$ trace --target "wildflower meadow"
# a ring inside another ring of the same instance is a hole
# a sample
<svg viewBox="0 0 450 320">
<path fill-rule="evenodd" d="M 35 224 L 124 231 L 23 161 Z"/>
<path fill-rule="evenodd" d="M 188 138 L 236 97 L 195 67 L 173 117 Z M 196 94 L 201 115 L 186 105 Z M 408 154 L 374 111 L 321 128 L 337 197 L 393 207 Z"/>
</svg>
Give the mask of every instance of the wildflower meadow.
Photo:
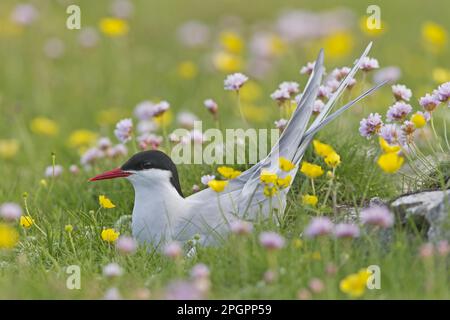
<svg viewBox="0 0 450 320">
<path fill-rule="evenodd" d="M 448 2 L 398 1 L 332 1 L 220 0 L 214 1 L 74 0 L 2 0 L 0 6 L 0 299 L 301 299 L 450 299 L 450 58 Z"/>
</svg>

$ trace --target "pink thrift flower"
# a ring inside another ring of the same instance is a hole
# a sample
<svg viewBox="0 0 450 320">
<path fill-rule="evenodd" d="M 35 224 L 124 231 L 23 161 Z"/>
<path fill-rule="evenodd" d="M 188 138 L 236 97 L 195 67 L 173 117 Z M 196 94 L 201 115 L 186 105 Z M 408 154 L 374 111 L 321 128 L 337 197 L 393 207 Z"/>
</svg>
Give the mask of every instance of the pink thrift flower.
<svg viewBox="0 0 450 320">
<path fill-rule="evenodd" d="M 379 68 L 379 64 L 377 59 L 368 57 L 364 57 L 360 65 L 360 69 L 366 72 Z"/>
<path fill-rule="evenodd" d="M 182 249 L 181 245 L 177 242 L 170 242 L 172 243 L 168 243 L 164 248 L 164 254 L 168 257 L 174 259 L 181 257 L 182 253 Z"/>
<path fill-rule="evenodd" d="M 363 118 L 360 122 L 360 126 L 359 131 L 361 135 L 362 136 L 368 138 L 379 132 L 383 124 L 381 117 L 378 113 L 371 113 L 367 118 Z"/>
<path fill-rule="evenodd" d="M 264 247 L 269 250 L 275 250 L 283 248 L 285 244 L 285 241 L 283 237 L 278 234 L 274 232 L 262 232 L 259 237 L 260 244 Z"/>
<path fill-rule="evenodd" d="M 419 104 L 427 111 L 430 112 L 434 111 L 434 110 L 440 103 L 439 99 L 434 95 L 426 94 L 425 96 L 420 98 L 419 100 Z"/>
<path fill-rule="evenodd" d="M 363 209 L 361 212 L 360 215 L 361 222 L 366 225 L 370 225 L 377 226 L 384 228 L 388 228 L 393 226 L 394 222 L 394 217 L 387 207 L 383 206 L 374 206 Z"/>
<path fill-rule="evenodd" d="M 8 221 L 12 221 L 16 220 L 20 218 L 22 214 L 22 209 L 18 204 L 10 202 L 6 202 L 8 203 L 3 203 L 0 207 L 0 217 Z"/>
<path fill-rule="evenodd" d="M 333 231 L 334 225 L 329 218 L 325 217 L 316 217 L 311 220 L 311 221 L 305 230 L 305 235 L 308 237 L 313 238 L 319 236 L 327 235 L 331 233 Z"/>
<path fill-rule="evenodd" d="M 115 245 L 116 245 L 116 249 L 121 253 L 126 255 L 135 253 L 137 248 L 137 244 L 135 240 L 131 237 L 127 236 L 120 236 L 116 242 Z"/>
<path fill-rule="evenodd" d="M 359 227 L 357 225 L 353 224 L 344 223 L 340 223 L 336 225 L 334 232 L 335 237 L 340 238 L 355 238 L 359 237 L 360 233 Z"/>
<path fill-rule="evenodd" d="M 236 220 L 232 222 L 231 221 L 230 226 L 231 232 L 238 235 L 244 235 L 249 234 L 251 233 L 253 229 L 253 225 L 249 222 L 241 220 Z"/>
<path fill-rule="evenodd" d="M 241 73 L 233 73 L 235 74 L 228 75 L 226 79 L 224 81 L 224 89 L 227 90 L 233 91 L 237 91 L 244 85 L 247 80 L 248 82 L 248 77 Z"/>
<path fill-rule="evenodd" d="M 412 95 L 412 91 L 404 85 L 400 84 L 396 84 L 391 87 L 392 89 L 393 94 L 396 100 L 399 101 L 397 100 L 409 101 Z"/>
<path fill-rule="evenodd" d="M 397 101 L 395 104 L 390 107 L 389 108 L 386 115 L 388 121 L 403 121 L 409 113 L 411 113 L 412 109 L 411 105 L 408 104 L 402 101 Z"/>
<path fill-rule="evenodd" d="M 132 128 L 133 130 L 133 124 L 131 119 L 123 119 L 118 122 L 114 131 L 114 133 L 117 138 L 121 143 L 125 143 L 131 140 Z"/>
</svg>

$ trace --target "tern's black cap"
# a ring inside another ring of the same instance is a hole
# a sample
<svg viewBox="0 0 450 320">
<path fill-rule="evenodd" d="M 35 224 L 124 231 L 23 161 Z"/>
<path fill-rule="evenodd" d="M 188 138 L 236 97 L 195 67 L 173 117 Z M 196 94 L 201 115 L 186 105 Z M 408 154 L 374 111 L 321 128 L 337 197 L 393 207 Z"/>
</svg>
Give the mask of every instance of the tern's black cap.
<svg viewBox="0 0 450 320">
<path fill-rule="evenodd" d="M 138 171 L 150 169 L 157 169 L 170 171 L 172 174 L 170 181 L 180 195 L 183 197 L 180 185 L 176 166 L 171 159 L 171 158 L 161 151 L 157 150 L 149 150 L 134 154 L 124 165 L 120 168 L 125 171 Z"/>
</svg>

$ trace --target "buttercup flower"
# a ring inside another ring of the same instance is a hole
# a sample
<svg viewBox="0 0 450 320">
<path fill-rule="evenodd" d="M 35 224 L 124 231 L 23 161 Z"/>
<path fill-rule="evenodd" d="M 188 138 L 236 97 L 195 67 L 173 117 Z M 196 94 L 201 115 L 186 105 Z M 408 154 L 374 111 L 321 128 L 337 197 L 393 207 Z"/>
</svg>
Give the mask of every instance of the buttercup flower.
<svg viewBox="0 0 450 320">
<path fill-rule="evenodd" d="M 118 238 L 120 234 L 120 233 L 111 228 L 107 228 L 109 229 L 103 229 L 101 233 L 101 239 L 107 242 L 115 242 Z"/>
<path fill-rule="evenodd" d="M 278 177 L 276 174 L 266 170 L 262 170 L 261 174 L 260 175 L 260 181 L 265 184 L 274 184 L 276 181 Z"/>
<path fill-rule="evenodd" d="M 236 170 L 230 167 L 222 166 L 220 167 L 218 167 L 217 171 L 226 179 L 234 179 L 238 177 L 241 173 L 241 171 Z"/>
<path fill-rule="evenodd" d="M 383 123 L 381 119 L 381 116 L 377 113 L 371 113 L 368 117 L 361 120 L 360 122 L 360 126 L 359 131 L 361 135 L 362 136 L 368 138 L 375 134 L 377 134 L 380 130 L 383 125 Z"/>
<path fill-rule="evenodd" d="M 365 291 L 367 285 L 367 281 L 370 275 L 370 273 L 366 269 L 362 269 L 357 273 L 349 275 L 340 281 L 340 290 L 344 293 L 348 294 L 351 298 L 357 298 L 363 295 Z"/>
<path fill-rule="evenodd" d="M 285 241 L 283 237 L 278 234 L 274 232 L 262 232 L 259 237 L 260 244 L 264 247 L 269 250 L 277 250 L 283 248 L 285 244 Z"/>
<path fill-rule="evenodd" d="M 267 185 L 263 187 L 265 188 L 264 189 L 263 192 L 266 197 L 271 197 L 275 195 L 278 191 L 276 187 L 268 185 Z"/>
<path fill-rule="evenodd" d="M 325 162 L 329 167 L 336 168 L 341 162 L 340 156 L 336 152 L 332 152 L 326 156 L 324 160 Z"/>
<path fill-rule="evenodd" d="M 383 152 L 388 153 L 394 152 L 396 153 L 400 151 L 401 149 L 401 147 L 397 145 L 390 145 L 384 138 L 380 136 L 379 138 L 379 142 L 380 146 L 383 151 Z"/>
<path fill-rule="evenodd" d="M 15 139 L 0 139 L 0 158 L 6 159 L 10 159 L 14 157 L 17 153 L 19 150 L 19 142 Z"/>
<path fill-rule="evenodd" d="M 19 222 L 22 227 L 26 229 L 30 228 L 34 223 L 34 218 L 33 220 L 31 216 L 25 215 L 27 216 L 21 216 Z"/>
<path fill-rule="evenodd" d="M 296 165 L 289 160 L 283 157 L 279 157 L 279 168 L 284 171 L 287 172 L 288 172 L 294 169 Z"/>
<path fill-rule="evenodd" d="M 404 85 L 400 84 L 399 84 L 391 86 L 392 90 L 392 91 L 395 98 L 397 100 L 409 101 L 412 95 L 412 91 Z"/>
<path fill-rule="evenodd" d="M 208 186 L 213 190 L 216 192 L 222 192 L 228 184 L 228 181 L 222 181 L 214 179 L 208 182 Z"/>
<path fill-rule="evenodd" d="M 20 218 L 22 214 L 22 209 L 18 204 L 10 202 L 6 203 L 3 203 L 0 207 L 0 217 L 8 221 L 12 221 L 16 220 Z"/>
<path fill-rule="evenodd" d="M 116 124 L 116 129 L 115 127 L 114 133 L 117 138 L 121 143 L 125 143 L 131 140 L 131 136 L 133 127 L 133 124 L 131 119 L 123 119 Z"/>
<path fill-rule="evenodd" d="M 99 27 L 101 31 L 101 32 L 110 37 L 119 37 L 124 35 L 128 33 L 129 29 L 129 27 L 127 21 L 122 19 L 107 17 L 109 18 L 104 18 L 100 20 Z"/>
<path fill-rule="evenodd" d="M 387 207 L 383 206 L 374 206 L 363 209 L 360 213 L 360 218 L 362 223 L 368 225 L 372 225 L 379 226 L 383 228 L 387 228 L 391 227 L 394 223 L 394 217 Z"/>
<path fill-rule="evenodd" d="M 12 227 L 7 224 L 1 223 L 0 224 L 0 250 L 3 249 L 11 249 L 15 247 L 18 242 L 19 238 L 19 235 L 17 231 Z"/>
<path fill-rule="evenodd" d="M 324 173 L 323 169 L 318 165 L 317 165 L 303 161 L 302 164 L 300 171 L 308 177 L 312 179 L 314 179 L 320 176 Z"/>
<path fill-rule="evenodd" d="M 196 65 L 193 61 L 183 61 L 178 64 L 177 68 L 177 72 L 180 78 L 185 79 L 191 79 L 195 78 L 198 72 L 198 69 Z"/>
<path fill-rule="evenodd" d="M 38 118 L 34 118 L 31 122 L 30 127 L 32 131 L 33 132 L 37 134 L 49 136 L 53 136 L 57 134 L 59 130 L 59 127 L 54 121 L 47 118 L 41 117 L 36 117 Z"/>
<path fill-rule="evenodd" d="M 412 110 L 412 106 L 401 101 L 399 101 L 389 108 L 387 113 L 386 116 L 389 122 L 390 121 L 403 121 L 406 117 Z"/>
<path fill-rule="evenodd" d="M 247 80 L 248 82 L 248 77 L 241 73 L 233 73 L 235 74 L 228 75 L 226 79 L 224 81 L 224 86 L 225 90 L 236 91 L 237 91 L 244 85 Z"/>
<path fill-rule="evenodd" d="M 302 203 L 306 205 L 315 206 L 317 205 L 318 201 L 318 200 L 317 196 L 313 195 L 309 195 L 307 194 L 302 196 Z"/>
<path fill-rule="evenodd" d="M 115 208 L 115 206 L 109 198 L 108 198 L 104 195 L 100 195 L 99 198 L 99 203 L 101 207 L 106 209 Z"/>
<path fill-rule="evenodd" d="M 74 232 L 73 231 L 73 226 L 70 224 L 66 225 L 65 224 L 64 230 L 68 233 Z"/>
<path fill-rule="evenodd" d="M 305 230 L 305 236 L 312 238 L 314 237 L 326 235 L 330 234 L 333 230 L 334 226 L 330 219 L 325 217 L 315 217 L 317 218 L 313 218 Z"/>
<path fill-rule="evenodd" d="M 293 178 L 289 175 L 287 175 L 287 176 L 283 178 L 279 178 L 276 180 L 276 184 L 279 188 L 283 189 L 289 187 L 291 183 L 292 179 Z"/>
<path fill-rule="evenodd" d="M 381 169 L 387 173 L 394 173 L 398 171 L 402 166 L 404 162 L 404 158 L 394 152 L 390 152 L 392 153 L 386 153 L 382 155 L 378 158 L 377 163 L 380 167 Z"/>
<path fill-rule="evenodd" d="M 425 114 L 419 111 L 418 111 L 411 116 L 411 121 L 414 125 L 415 127 L 419 129 L 424 127 L 426 125 L 427 121 Z"/>
</svg>

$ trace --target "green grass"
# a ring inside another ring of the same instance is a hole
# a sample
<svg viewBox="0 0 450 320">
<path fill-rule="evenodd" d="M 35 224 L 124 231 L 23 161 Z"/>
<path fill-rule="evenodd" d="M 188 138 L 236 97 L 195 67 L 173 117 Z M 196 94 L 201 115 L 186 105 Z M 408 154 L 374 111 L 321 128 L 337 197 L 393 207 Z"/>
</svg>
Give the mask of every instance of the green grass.
<svg viewBox="0 0 450 320">
<path fill-rule="evenodd" d="M 426 241 L 422 236 L 406 231 L 397 223 L 388 245 L 381 243 L 379 233 L 364 231 L 359 240 L 347 241 L 329 239 L 309 240 L 301 237 L 305 226 L 319 211 L 306 208 L 299 200 L 300 195 L 311 190 L 309 182 L 299 173 L 289 197 L 286 223 L 279 227 L 262 223 L 256 225 L 252 235 L 240 238 L 232 237 L 217 247 L 199 248 L 196 256 L 177 264 L 151 249 L 142 247 L 133 256 L 122 256 L 110 245 L 101 240 L 100 233 L 104 227 L 115 227 L 125 234 L 132 232 L 127 224 L 116 226 L 118 218 L 132 214 L 133 189 L 126 181 L 109 181 L 99 184 L 86 183 L 89 176 L 124 163 L 125 158 L 101 161 L 91 169 L 74 176 L 69 174 L 68 166 L 79 162 L 79 154 L 66 143 L 72 130 L 85 128 L 113 138 L 114 124 L 100 125 L 96 121 L 99 111 L 117 108 L 124 118 L 131 116 L 135 104 L 146 99 L 162 98 L 170 101 L 174 113 L 183 110 L 192 111 L 204 121 L 204 126 L 214 127 L 213 120 L 203 106 L 203 100 L 211 97 L 219 102 L 221 128 L 240 127 L 235 98 L 223 90 L 224 74 L 210 69 L 204 65 L 215 43 L 198 50 L 184 48 L 176 40 L 176 30 L 185 20 L 198 19 L 211 26 L 216 41 L 221 17 L 236 15 L 242 17 L 244 38 L 248 47 L 249 25 L 262 21 L 274 21 L 281 10 L 299 7 L 298 1 L 245 1 L 217 1 L 207 4 L 203 1 L 140 1 L 135 1 L 135 14 L 130 20 L 130 33 L 123 38 L 113 39 L 101 36 L 96 48 L 84 49 L 77 44 L 77 32 L 65 29 L 65 7 L 54 1 L 37 1 L 41 20 L 17 36 L 10 37 L 0 33 L 0 139 L 13 138 L 20 141 L 20 152 L 11 160 L 0 159 L 0 203 L 12 201 L 23 204 L 23 193 L 27 192 L 28 209 L 38 225 L 26 230 L 20 228 L 20 243 L 12 251 L 0 251 L 0 298 L 43 299 L 102 298 L 106 289 L 116 286 L 125 298 L 136 298 L 138 289 L 148 288 L 152 298 L 163 298 L 166 285 L 177 279 L 188 279 L 191 266 L 203 262 L 211 269 L 211 289 L 207 298 L 259 299 L 295 299 L 299 290 L 307 287 L 311 278 L 320 278 L 325 284 L 325 290 L 312 298 L 337 299 L 349 298 L 339 290 L 339 282 L 346 276 L 370 265 L 381 266 L 382 290 L 367 290 L 363 297 L 369 299 L 450 299 L 448 260 L 437 257 L 425 262 L 418 257 L 418 247 Z M 431 80 L 434 67 L 450 68 L 447 49 L 440 55 L 428 55 L 417 36 L 423 21 L 435 21 L 450 30 L 447 14 L 450 7 L 444 0 L 433 6 L 417 1 L 381 1 L 382 19 L 389 25 L 385 35 L 372 39 L 362 34 L 356 25 L 352 30 L 354 45 L 350 54 L 340 59 L 325 58 L 327 69 L 352 63 L 369 41 L 374 40 L 373 56 L 379 59 L 381 66 L 398 65 L 404 75 L 400 81 L 414 90 L 414 101 L 437 85 Z M 399 195 L 398 176 L 385 175 L 375 164 L 377 145 L 360 137 L 357 132 L 359 119 L 371 112 L 384 113 L 391 102 L 390 89 L 384 88 L 356 106 L 318 135 L 319 139 L 332 145 L 341 154 L 342 162 L 336 172 L 339 186 L 336 198 L 339 205 L 361 207 L 373 197 L 392 199 Z M 307 78 L 298 74 L 299 68 L 315 57 L 316 53 L 293 45 L 263 80 L 256 80 L 263 94 L 255 103 L 267 115 L 264 121 L 250 124 L 255 127 L 272 128 L 278 112 L 269 95 L 282 80 L 296 80 L 304 87 Z M 259 245 L 258 236 L 262 230 L 274 230 L 286 237 L 286 246 L 276 254 L 278 279 L 267 285 L 262 278 L 268 267 L 268 253 Z M 99 19 L 108 15 L 108 1 L 84 1 L 76 1 L 82 7 L 82 26 L 96 26 Z M 183 192 L 190 195 L 193 184 L 200 184 L 200 176 L 214 172 L 208 165 L 181 165 L 179 171 Z M 51 137 L 35 135 L 29 128 L 30 121 L 37 116 L 49 117 L 57 122 L 60 129 L 58 135 Z M 41 49 L 47 38 L 60 37 L 66 45 L 64 57 L 56 60 L 46 58 Z M 65 267 L 76 264 L 81 267 L 82 290 L 67 290 Z M 179 79 L 176 70 L 178 62 L 190 59 L 199 66 L 199 74 L 192 80 Z M 52 152 L 56 153 L 56 162 L 65 167 L 62 177 L 47 180 L 47 187 L 41 184 L 45 167 L 52 164 Z M 102 276 L 102 267 L 112 261 L 119 263 L 125 271 L 122 277 L 110 281 Z M 313 10 L 337 8 L 334 1 L 304 1 L 300 6 Z M 363 1 L 343 1 L 343 5 L 351 8 L 362 17 L 368 4 Z M 15 2 L 8 0 L 0 3 L 0 23 L 6 21 Z M 116 209 L 99 209 L 97 197 L 105 193 L 116 205 Z M 317 182 L 318 196 L 322 203 L 328 181 L 321 177 Z M 309 161 L 324 165 L 309 149 L 305 157 Z M 449 124 L 449 112 L 443 108 L 436 114 Z M 66 224 L 73 224 L 72 242 L 64 228 Z M 337 267 L 337 274 L 327 274 L 326 269 L 331 264 Z M 331 201 L 327 201 L 322 214 L 331 213 Z M 303 242 L 300 248 L 294 244 L 301 238 Z M 358 86 L 351 95 L 361 91 Z M 439 120 L 438 131 L 443 131 Z M 176 129 L 175 121 L 169 128 Z"/>
</svg>

